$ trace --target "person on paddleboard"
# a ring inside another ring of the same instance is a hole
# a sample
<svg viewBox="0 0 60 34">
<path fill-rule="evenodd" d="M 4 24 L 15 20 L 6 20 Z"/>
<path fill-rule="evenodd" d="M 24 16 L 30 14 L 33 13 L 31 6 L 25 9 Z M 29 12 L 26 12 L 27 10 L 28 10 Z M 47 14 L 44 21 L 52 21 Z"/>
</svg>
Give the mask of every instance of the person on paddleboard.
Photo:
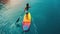
<svg viewBox="0 0 60 34">
<path fill-rule="evenodd" d="M 24 10 L 26 14 L 27 19 L 28 17 L 28 13 L 29 7 L 30 9 L 29 3 L 27 3 L 25 9 Z"/>
</svg>

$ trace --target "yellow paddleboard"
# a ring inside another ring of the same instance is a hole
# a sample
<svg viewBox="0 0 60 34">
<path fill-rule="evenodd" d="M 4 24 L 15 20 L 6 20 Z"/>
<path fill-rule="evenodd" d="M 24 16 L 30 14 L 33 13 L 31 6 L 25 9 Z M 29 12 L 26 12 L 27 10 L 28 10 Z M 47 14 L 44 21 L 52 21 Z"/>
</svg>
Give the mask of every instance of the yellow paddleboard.
<svg viewBox="0 0 60 34">
<path fill-rule="evenodd" d="M 28 13 L 28 17 L 26 16 L 26 14 L 24 15 L 24 18 L 22 24 L 23 31 L 28 31 L 30 27 L 30 24 L 31 24 L 31 15 L 30 12 Z M 27 18 L 28 18 L 28 19 Z"/>
</svg>

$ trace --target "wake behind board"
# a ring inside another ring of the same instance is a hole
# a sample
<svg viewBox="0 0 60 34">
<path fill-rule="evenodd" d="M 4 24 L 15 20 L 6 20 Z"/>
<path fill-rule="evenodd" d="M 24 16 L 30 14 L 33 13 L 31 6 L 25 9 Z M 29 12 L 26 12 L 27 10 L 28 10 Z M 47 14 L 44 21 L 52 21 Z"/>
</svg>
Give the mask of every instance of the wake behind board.
<svg viewBox="0 0 60 34">
<path fill-rule="evenodd" d="M 22 24 L 23 31 L 28 31 L 30 29 L 31 19 L 31 15 L 32 14 L 28 13 L 28 20 L 25 13 Z"/>
</svg>

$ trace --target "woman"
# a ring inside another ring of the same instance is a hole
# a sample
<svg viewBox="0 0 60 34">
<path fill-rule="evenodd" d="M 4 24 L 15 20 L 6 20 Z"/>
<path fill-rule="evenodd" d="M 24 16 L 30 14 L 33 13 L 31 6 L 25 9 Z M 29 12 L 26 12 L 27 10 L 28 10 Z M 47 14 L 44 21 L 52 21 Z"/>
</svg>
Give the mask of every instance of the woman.
<svg viewBox="0 0 60 34">
<path fill-rule="evenodd" d="M 29 3 L 27 3 L 24 11 L 25 11 L 27 19 L 28 19 L 28 13 L 29 7 L 30 9 Z"/>
</svg>

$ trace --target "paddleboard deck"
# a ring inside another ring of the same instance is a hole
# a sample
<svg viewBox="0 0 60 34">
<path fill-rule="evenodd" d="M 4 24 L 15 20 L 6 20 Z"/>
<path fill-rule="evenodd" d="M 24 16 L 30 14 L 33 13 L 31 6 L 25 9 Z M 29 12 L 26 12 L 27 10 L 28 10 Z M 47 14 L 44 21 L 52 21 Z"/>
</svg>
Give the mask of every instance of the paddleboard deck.
<svg viewBox="0 0 60 34">
<path fill-rule="evenodd" d="M 28 31 L 30 29 L 30 24 L 31 24 L 31 15 L 30 12 L 28 13 L 28 17 L 26 16 L 26 14 L 24 15 L 23 22 L 22 22 L 22 28 L 23 28 L 23 31 Z M 28 18 L 28 19 L 27 18 Z"/>
</svg>

